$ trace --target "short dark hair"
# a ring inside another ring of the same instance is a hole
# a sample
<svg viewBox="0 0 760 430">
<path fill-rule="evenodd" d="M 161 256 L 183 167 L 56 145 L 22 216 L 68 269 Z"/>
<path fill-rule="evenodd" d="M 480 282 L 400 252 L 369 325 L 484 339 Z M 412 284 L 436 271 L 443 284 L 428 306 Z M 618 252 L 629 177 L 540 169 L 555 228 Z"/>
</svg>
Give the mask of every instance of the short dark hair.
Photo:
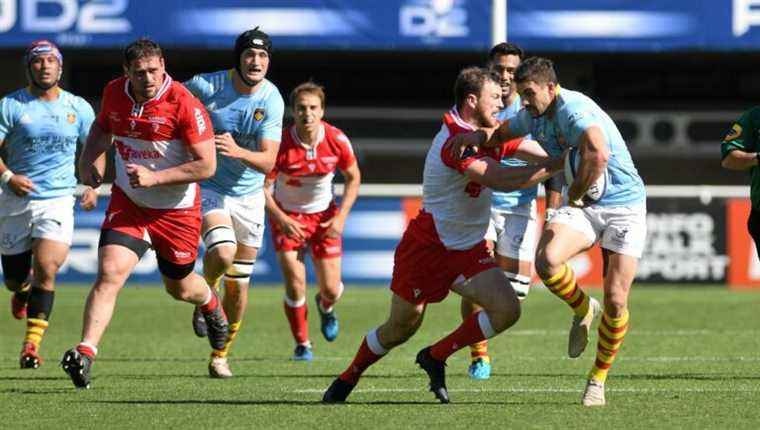
<svg viewBox="0 0 760 430">
<path fill-rule="evenodd" d="M 467 95 L 471 94 L 480 95 L 483 87 L 488 80 L 498 84 L 500 79 L 494 72 L 488 69 L 474 66 L 468 67 L 460 71 L 454 85 L 454 94 L 456 109 L 460 109 Z"/>
<path fill-rule="evenodd" d="M 514 78 L 515 82 L 520 83 L 528 81 L 533 81 L 539 83 L 546 83 L 550 82 L 556 84 L 558 83 L 556 72 L 555 73 L 553 62 L 547 58 L 539 57 L 531 57 L 522 62 L 518 67 L 515 72 Z"/>
<path fill-rule="evenodd" d="M 314 95 L 320 98 L 322 108 L 325 109 L 325 96 L 324 87 L 312 81 L 308 81 L 301 84 L 294 88 L 290 94 L 290 102 L 292 107 L 295 107 L 296 100 L 302 93 L 306 93 Z"/>
<path fill-rule="evenodd" d="M 162 50 L 159 44 L 147 38 L 141 38 L 127 45 L 124 51 L 124 66 L 129 67 L 132 62 L 137 59 L 157 56 L 155 57 L 163 58 Z"/>
<path fill-rule="evenodd" d="M 517 45 L 513 43 L 503 42 L 498 44 L 491 48 L 488 55 L 490 61 L 495 61 L 496 56 L 503 55 L 514 55 L 518 56 L 522 60 L 524 57 L 524 51 Z"/>
</svg>

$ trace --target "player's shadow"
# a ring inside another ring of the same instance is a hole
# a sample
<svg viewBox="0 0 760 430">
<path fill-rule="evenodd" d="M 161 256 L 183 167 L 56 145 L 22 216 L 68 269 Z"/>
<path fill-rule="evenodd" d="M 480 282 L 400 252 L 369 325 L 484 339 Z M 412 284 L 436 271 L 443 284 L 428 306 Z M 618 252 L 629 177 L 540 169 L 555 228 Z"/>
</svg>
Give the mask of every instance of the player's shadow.
<svg viewBox="0 0 760 430">
<path fill-rule="evenodd" d="M 89 403 L 132 405 L 208 405 L 231 406 L 279 405 L 298 405 L 305 406 L 309 405 L 326 406 L 342 406 L 325 404 L 318 400 L 88 400 Z M 542 404 L 549 405 L 558 405 L 574 403 L 565 401 L 541 401 L 537 402 L 532 400 L 527 402 L 505 401 L 456 401 L 446 406 L 449 407 L 455 407 L 459 405 L 469 407 L 473 405 L 494 405 L 498 406 L 511 405 L 538 405 Z M 351 401 L 345 404 L 362 405 L 381 405 L 412 406 L 426 405 L 435 406 L 441 404 L 434 400 L 424 401 L 414 400 L 404 401 L 389 401 L 379 400 L 377 401 L 366 401 L 362 402 Z"/>
<path fill-rule="evenodd" d="M 262 378 L 260 379 L 280 378 L 293 379 L 316 378 L 333 379 L 337 377 L 337 373 L 324 374 L 314 373 L 300 373 L 296 374 L 290 373 L 236 373 L 234 378 L 239 379 L 249 378 L 254 379 Z M 162 373 L 160 374 L 109 374 L 108 377 L 112 378 L 132 380 L 148 380 L 172 378 L 183 379 L 188 378 L 192 379 L 196 378 L 203 379 L 208 379 L 208 375 L 204 373 L 182 374 L 172 374 Z M 407 379 L 411 377 L 424 377 L 418 373 L 411 373 L 407 374 L 402 374 L 384 375 L 380 374 L 364 375 L 362 379 Z M 64 379 L 62 378 L 50 378 L 53 379 Z"/>
<path fill-rule="evenodd" d="M 67 393 L 72 391 L 72 388 L 47 389 L 23 389 L 11 388 L 9 389 L 0 390 L 0 393 L 4 394 L 15 395 L 46 395 Z"/>
<path fill-rule="evenodd" d="M 634 380 L 684 380 L 707 381 L 745 380 L 760 380 L 760 375 L 747 375 L 725 374 L 710 374 L 688 373 L 681 374 L 627 374 L 615 375 L 615 378 Z"/>
<path fill-rule="evenodd" d="M 68 379 L 64 376 L 59 377 L 45 376 L 0 376 L 0 381 L 46 381 L 63 380 Z"/>
<path fill-rule="evenodd" d="M 271 405 L 318 405 L 322 403 L 317 400 L 305 401 L 307 400 L 88 400 L 87 403 L 115 404 L 138 405 L 208 405 L 231 406 Z"/>
</svg>

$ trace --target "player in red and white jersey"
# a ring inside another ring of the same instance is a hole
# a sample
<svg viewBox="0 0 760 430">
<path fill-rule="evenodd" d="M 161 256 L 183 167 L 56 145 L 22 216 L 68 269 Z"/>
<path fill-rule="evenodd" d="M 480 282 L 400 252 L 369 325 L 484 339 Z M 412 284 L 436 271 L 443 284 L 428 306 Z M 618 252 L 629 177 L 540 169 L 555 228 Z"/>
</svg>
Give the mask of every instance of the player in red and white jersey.
<svg viewBox="0 0 760 430">
<path fill-rule="evenodd" d="M 113 314 L 118 293 L 142 255 L 151 247 L 156 251 L 157 260 L 167 292 L 173 297 L 202 307 L 209 327 L 209 340 L 213 347 L 222 347 L 227 335 L 227 321 L 217 298 L 201 276 L 193 272 L 198 249 L 201 223 L 199 188 L 197 182 L 212 176 L 216 168 L 213 132 L 208 115 L 199 101 L 165 72 L 163 55 L 157 43 L 141 38 L 126 47 L 124 63 L 125 76 L 109 83 L 104 91 L 101 111 L 92 126 L 79 162 L 79 173 L 84 183 L 97 187 L 103 175 L 104 155 L 112 143 L 116 146 L 116 179 L 100 235 L 97 279 L 86 301 L 81 344 L 63 354 L 62 365 L 77 387 L 89 387 L 91 366 L 97 351 L 97 346 Z"/>
<path fill-rule="evenodd" d="M 268 184 L 275 183 L 273 192 L 265 191 L 272 229 L 272 237 L 285 281 L 286 290 L 284 308 L 296 345 L 292 359 L 306 361 L 312 360 L 311 344 L 308 333 L 304 255 L 307 250 L 311 253 L 319 287 L 316 297 L 316 307 L 321 319 L 321 331 L 327 341 L 333 341 L 339 333 L 339 324 L 333 307 L 343 292 L 341 277 L 342 234 L 346 219 L 357 197 L 360 183 L 360 171 L 349 140 L 341 130 L 324 121 L 325 95 L 322 86 L 307 81 L 295 88 L 290 97 L 296 124 L 284 131 L 275 166 L 268 179 Z M 336 170 L 340 170 L 345 179 L 345 190 L 339 207 L 334 201 L 332 181 Z"/>
<path fill-rule="evenodd" d="M 460 72 L 454 87 L 455 107 L 444 116 L 444 122 L 426 157 L 423 179 L 423 208 L 417 217 L 410 222 L 395 252 L 390 316 L 386 322 L 367 334 L 351 364 L 332 384 L 324 394 L 323 403 L 344 402 L 363 372 L 392 348 L 403 343 L 413 335 L 421 324 L 427 304 L 442 301 L 451 290 L 481 306 L 482 310 L 469 316 L 455 331 L 417 354 L 416 362 L 428 374 L 431 390 L 442 403 L 449 403 L 445 379 L 445 361 L 452 354 L 463 347 L 496 335 L 514 324 L 520 316 L 520 306 L 516 294 L 488 251 L 484 238 L 490 219 L 491 189 L 506 191 L 532 186 L 550 177 L 562 168 L 562 159 L 550 159 L 536 141 L 518 139 L 503 143 L 496 152 L 484 152 L 472 147 L 460 157 L 452 155 L 451 147 L 458 137 L 476 133 L 489 134 L 498 124 L 496 117 L 502 106 L 499 78 L 487 70 L 473 67 Z M 522 167 L 509 167 L 501 165 L 498 160 L 504 156 L 517 156 L 540 164 Z"/>
</svg>

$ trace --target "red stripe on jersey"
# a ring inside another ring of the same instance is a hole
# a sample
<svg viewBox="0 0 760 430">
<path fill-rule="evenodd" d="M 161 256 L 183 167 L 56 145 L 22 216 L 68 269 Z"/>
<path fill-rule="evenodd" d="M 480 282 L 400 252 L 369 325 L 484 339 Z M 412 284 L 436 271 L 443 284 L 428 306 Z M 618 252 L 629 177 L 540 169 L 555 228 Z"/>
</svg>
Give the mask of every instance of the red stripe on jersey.
<svg viewBox="0 0 760 430">
<path fill-rule="evenodd" d="M 441 159 L 445 165 L 463 174 L 467 167 L 474 162 L 487 156 L 494 158 L 493 151 L 480 151 L 464 158 L 460 158 L 453 155 L 450 150 L 450 145 L 453 138 L 460 134 L 469 133 L 477 130 L 476 128 L 462 120 L 455 107 L 444 115 L 443 122 L 449 132 L 449 136 L 447 140 L 441 147 Z"/>
</svg>

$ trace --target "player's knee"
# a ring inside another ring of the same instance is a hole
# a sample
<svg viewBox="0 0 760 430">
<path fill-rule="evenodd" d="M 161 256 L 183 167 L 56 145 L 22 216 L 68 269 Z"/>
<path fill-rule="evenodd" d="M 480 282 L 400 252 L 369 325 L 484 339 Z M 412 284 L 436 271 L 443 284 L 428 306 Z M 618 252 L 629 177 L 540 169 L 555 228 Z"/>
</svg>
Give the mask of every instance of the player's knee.
<svg viewBox="0 0 760 430">
<path fill-rule="evenodd" d="M 1 255 L 1 262 L 5 284 L 8 289 L 12 291 L 16 291 L 22 287 L 27 281 L 31 270 L 32 254 L 31 249 L 22 253 L 10 255 Z"/>
<path fill-rule="evenodd" d="M 536 271 L 541 278 L 546 278 L 551 277 L 556 269 L 564 263 L 558 254 L 549 249 L 537 249 L 535 257 L 535 265 Z"/>
<path fill-rule="evenodd" d="M 604 302 L 605 313 L 614 318 L 622 316 L 627 308 L 627 296 L 623 292 L 617 291 L 610 291 L 612 292 L 605 293 Z"/>
<path fill-rule="evenodd" d="M 35 278 L 43 282 L 50 281 L 54 280 L 57 273 L 61 266 L 61 262 L 55 259 L 51 258 L 40 258 L 36 263 L 35 268 Z"/>
<path fill-rule="evenodd" d="M 513 325 L 519 320 L 521 313 L 521 307 L 515 291 L 504 284 L 499 288 L 498 293 L 491 296 L 487 303 L 484 303 L 484 308 L 488 315 L 492 327 L 495 332 L 501 332 Z"/>
<path fill-rule="evenodd" d="M 344 290 L 343 282 L 334 282 L 326 284 L 320 291 L 320 294 L 323 298 L 332 302 L 337 302 L 341 297 Z"/>
<path fill-rule="evenodd" d="M 176 300 L 181 301 L 186 301 L 191 297 L 182 286 L 174 282 L 165 282 L 165 290 L 170 296 Z"/>
</svg>

